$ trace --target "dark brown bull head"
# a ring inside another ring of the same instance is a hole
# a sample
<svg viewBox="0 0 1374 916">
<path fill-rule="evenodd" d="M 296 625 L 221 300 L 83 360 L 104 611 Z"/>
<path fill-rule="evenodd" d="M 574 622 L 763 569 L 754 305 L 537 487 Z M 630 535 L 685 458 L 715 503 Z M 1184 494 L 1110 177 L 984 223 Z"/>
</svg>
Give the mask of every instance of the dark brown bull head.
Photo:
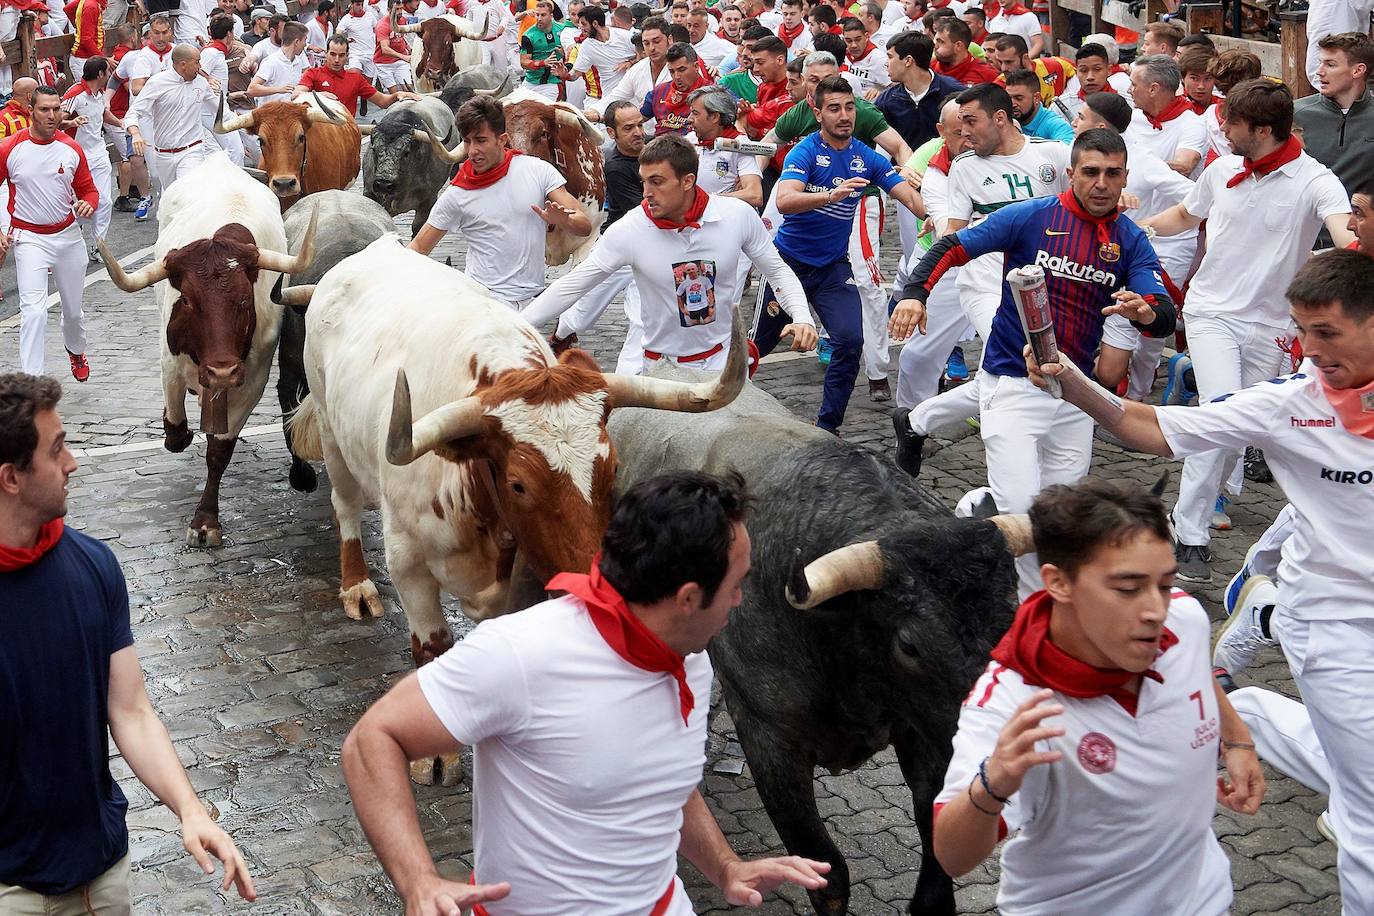
<svg viewBox="0 0 1374 916">
<path fill-rule="evenodd" d="M 434 86 L 441 86 L 459 70 L 454 58 L 454 45 L 461 38 L 480 40 L 484 37 L 490 24 L 490 15 L 488 14 L 483 28 L 479 28 L 463 17 L 443 15 L 428 20 L 418 25 L 398 24 L 393 13 L 392 28 L 395 32 L 419 32 L 422 52 L 415 70 L 416 79 L 428 79 Z"/>
</svg>

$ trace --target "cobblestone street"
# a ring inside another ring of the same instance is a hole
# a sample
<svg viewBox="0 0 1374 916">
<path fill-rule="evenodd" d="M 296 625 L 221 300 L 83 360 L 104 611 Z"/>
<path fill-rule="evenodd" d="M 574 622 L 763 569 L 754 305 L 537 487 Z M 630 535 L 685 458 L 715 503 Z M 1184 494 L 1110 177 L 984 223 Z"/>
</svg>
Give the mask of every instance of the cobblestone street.
<svg viewBox="0 0 1374 916">
<path fill-rule="evenodd" d="M 115 770 L 128 797 L 135 914 L 389 914 L 403 911 L 357 825 L 338 761 L 344 736 L 366 707 L 412 668 L 406 626 L 386 572 L 377 513 L 368 513 L 363 544 L 389 612 L 378 620 L 349 621 L 337 601 L 338 564 L 325 474 L 316 493 L 291 491 L 275 393 L 275 373 L 225 475 L 221 503 L 225 547 L 215 550 L 187 549 L 184 534 L 205 478 L 203 439 L 179 456 L 163 451 L 156 306 L 152 290 L 125 295 L 101 278 L 86 288 L 92 381 L 78 386 L 66 374 L 55 314 L 50 313 L 47 368 L 64 380 L 63 416 L 81 468 L 72 480 L 69 523 L 110 544 L 122 563 L 129 585 L 134 632 L 151 695 L 198 790 L 242 849 L 256 878 L 260 901 L 251 907 L 223 895 L 182 850 L 175 819 L 115 760 Z M 1218 813 L 1213 824 L 1234 866 L 1235 913 L 1339 914 L 1335 847 L 1321 838 L 1314 822 L 1327 800 L 1268 769 L 1269 794 L 1256 817 Z M 859 771 L 817 779 L 818 803 L 854 877 L 852 912 L 862 914 L 905 913 L 919 857 L 909 795 L 892 754 L 884 754 Z M 745 855 L 780 851 L 722 704 L 714 710 L 703 793 L 735 849 Z M 470 793 L 466 781 L 455 788 L 419 787 L 416 798 L 426 839 L 445 873 L 466 879 L 472 850 Z M 1276 486 L 1249 484 L 1229 509 L 1236 527 L 1213 540 L 1214 585 L 1199 592 L 1215 621 L 1222 619 L 1220 592 L 1253 541 L 1285 502 Z M 967 490 L 985 483 L 982 442 L 963 428 L 952 438 L 932 439 L 922 480 L 952 507 Z M 781 356 L 765 362 L 756 381 L 802 418 L 814 417 L 823 371 L 814 357 Z M 888 455 L 891 449 L 890 404 L 871 404 L 861 380 L 842 431 L 847 439 Z M 1166 502 L 1172 503 L 1180 465 L 1135 455 L 1098 441 L 1092 474 L 1152 484 L 1166 467 L 1174 470 Z M 982 866 L 959 885 L 960 912 L 994 913 L 997 867 Z M 585 343 L 608 369 L 623 339 L 624 318 L 617 305 Z M 1271 651 L 1239 683 L 1261 683 L 1293 695 L 1293 682 L 1280 655 Z M 682 873 L 700 912 L 727 910 L 719 896 L 685 863 Z M 791 890 L 767 899 L 764 913 L 810 913 L 804 893 Z M 16 365 L 17 328 L 7 319 L 0 326 L 6 366 Z M 461 265 L 462 247 L 450 237 L 433 254 Z M 458 634 L 472 627 L 450 603 L 450 620 Z M 896 249 L 895 220 L 888 220 L 887 250 Z M 883 260 L 890 280 L 894 265 L 891 253 Z"/>
</svg>

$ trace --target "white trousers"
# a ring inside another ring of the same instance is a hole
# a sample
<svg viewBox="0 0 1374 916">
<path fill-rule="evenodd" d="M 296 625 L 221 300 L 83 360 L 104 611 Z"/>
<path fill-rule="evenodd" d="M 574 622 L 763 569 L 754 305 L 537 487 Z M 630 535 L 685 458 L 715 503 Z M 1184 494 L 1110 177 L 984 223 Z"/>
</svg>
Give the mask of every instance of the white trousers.
<svg viewBox="0 0 1374 916">
<path fill-rule="evenodd" d="M 217 112 L 202 112 L 202 123 L 205 130 L 205 137 L 204 144 L 211 145 L 211 150 L 217 148 L 227 153 L 231 162 L 241 167 L 244 163 L 244 150 L 243 137 L 244 131 L 237 130 L 224 134 L 216 134 L 213 129 L 217 116 Z"/>
<path fill-rule="evenodd" d="M 986 453 L 988 484 L 1000 513 L 1025 513 L 1042 489 L 1053 484 L 1073 484 L 1082 478 L 1090 469 L 1094 421 L 1079 409 L 1035 387 L 1027 378 L 997 376 L 979 372 L 981 431 Z M 1035 553 L 1016 559 L 1020 599 L 1024 599 L 1043 586 Z"/>
<path fill-rule="evenodd" d="M 1275 377 L 1282 369 L 1288 357 L 1276 339 L 1292 340 L 1287 330 L 1230 318 L 1188 317 L 1187 321 L 1189 349 L 1201 403 Z M 1221 484 L 1231 473 L 1240 452 L 1219 449 L 1190 456 L 1185 460 L 1178 500 L 1173 512 L 1174 531 L 1180 543 L 1187 545 L 1207 545 L 1210 540 L 1210 518 Z"/>
<path fill-rule="evenodd" d="M 871 380 L 885 379 L 891 367 L 890 346 L 888 327 L 887 295 L 880 281 L 881 275 L 876 278 L 873 274 L 880 257 L 879 233 L 883 208 L 882 196 L 862 196 L 856 210 L 850 238 L 848 255 L 862 306 L 864 342 L 863 351 L 867 377 Z M 872 268 L 867 262 L 865 248 L 872 260 Z"/>
<path fill-rule="evenodd" d="M 546 98 L 552 101 L 558 101 L 559 87 L 557 83 L 538 84 L 522 81 L 518 87 L 528 90 Z"/>
<path fill-rule="evenodd" d="M 61 325 L 66 349 L 79 355 L 86 351 L 86 337 L 83 322 L 82 302 L 87 255 L 80 227 L 74 223 L 60 232 L 45 234 L 15 229 L 12 250 L 14 254 L 20 303 L 20 364 L 23 372 L 43 375 L 49 268 L 61 300 Z"/>
<path fill-rule="evenodd" d="M 910 257 L 917 247 L 916 243 L 921 223 L 912 212 L 900 204 L 895 208 L 898 220 L 900 242 L 902 249 L 904 261 Z"/>
<path fill-rule="evenodd" d="M 88 240 L 89 247 L 94 248 L 96 239 L 105 239 L 110 222 L 114 195 L 116 191 L 113 182 L 113 168 L 103 148 L 99 156 L 88 156 L 88 166 L 99 195 L 99 202 L 91 219 L 85 219 L 78 221 L 88 227 L 91 234 Z"/>
<path fill-rule="evenodd" d="M 981 370 L 973 381 L 946 391 L 921 402 L 910 414 L 910 428 L 918 434 L 927 435 L 932 431 L 946 425 L 966 420 L 979 414 L 983 374 Z M 968 266 L 963 267 L 955 283 L 960 305 L 969 324 L 985 344 L 990 336 L 993 318 L 1001 301 L 1000 278 L 995 293 L 991 293 L 967 274 Z M 948 357 L 948 348 L 939 359 Z"/>
<path fill-rule="evenodd" d="M 1230 703 L 1248 726 L 1259 757 L 1316 793 L 1330 796 L 1330 768 L 1305 706 L 1301 703 L 1274 691 L 1253 686 L 1239 689 L 1229 694 Z"/>
<path fill-rule="evenodd" d="M 1262 534 L 1248 554 L 1248 563 L 1251 575 L 1265 575 L 1278 583 L 1278 569 L 1283 544 L 1294 532 L 1296 517 L 1296 511 L 1290 502 L 1284 506 L 1271 525 Z"/>
<path fill-rule="evenodd" d="M 1283 649 L 1329 769 L 1329 806 L 1339 846 L 1338 866 L 1343 912 L 1352 916 L 1374 915 L 1374 757 L 1369 752 L 1370 735 L 1374 733 L 1374 619 L 1334 620 L 1295 620 L 1287 608 L 1277 607 L 1270 624 Z"/>
<path fill-rule="evenodd" d="M 1166 344 L 1170 342 L 1168 338 L 1155 338 L 1139 335 L 1138 341 L 1129 361 L 1127 397 L 1132 400 L 1143 401 L 1152 391 L 1161 357 Z"/>
<path fill-rule="evenodd" d="M 896 401 L 899 407 L 911 408 L 937 396 L 940 379 L 951 350 L 962 340 L 972 336 L 974 332 L 959 305 L 959 299 L 954 277 L 947 274 L 936 284 L 927 301 L 927 324 L 925 334 L 915 334 L 909 338 L 900 353 Z"/>
<path fill-rule="evenodd" d="M 176 153 L 160 153 L 150 145 L 146 149 L 146 158 L 153 181 L 164 195 L 178 178 L 192 170 L 204 160 L 208 154 L 206 143 L 202 141 L 196 145 Z"/>
</svg>

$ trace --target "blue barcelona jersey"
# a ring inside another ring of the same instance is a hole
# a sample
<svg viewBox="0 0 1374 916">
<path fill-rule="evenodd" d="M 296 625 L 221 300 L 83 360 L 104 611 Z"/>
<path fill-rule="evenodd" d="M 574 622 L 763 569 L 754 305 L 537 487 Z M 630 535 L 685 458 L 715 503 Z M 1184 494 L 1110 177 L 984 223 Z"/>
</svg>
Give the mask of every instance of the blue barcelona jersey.
<svg viewBox="0 0 1374 916">
<path fill-rule="evenodd" d="M 1057 196 L 1013 204 L 997 210 L 975 227 L 958 230 L 958 243 L 969 259 L 993 252 L 1004 252 L 1003 276 L 1011 269 L 1034 265 L 1044 270 L 1058 348 L 1086 374 L 1091 375 L 1094 356 L 1100 344 L 1105 317 L 1101 310 L 1113 304 L 1112 294 L 1125 288 L 1151 301 L 1167 300 L 1159 261 L 1144 231 L 1129 219 L 1119 216 L 1104 226 L 1109 236 L 1105 243 L 1099 236 L 1099 225 L 1074 214 Z M 1026 377 L 1023 349 L 1026 341 L 1012 292 L 1004 278 L 1002 285 L 1002 298 L 983 357 L 983 368 L 995 375 Z"/>
</svg>

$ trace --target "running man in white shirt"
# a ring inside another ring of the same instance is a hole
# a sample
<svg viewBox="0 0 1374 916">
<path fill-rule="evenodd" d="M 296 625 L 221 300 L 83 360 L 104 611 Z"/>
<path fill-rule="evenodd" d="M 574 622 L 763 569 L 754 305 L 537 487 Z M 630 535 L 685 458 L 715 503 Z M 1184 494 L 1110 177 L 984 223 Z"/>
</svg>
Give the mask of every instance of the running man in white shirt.
<svg viewBox="0 0 1374 916">
<path fill-rule="evenodd" d="M 1289 362 L 1290 316 L 1282 291 L 1308 257 L 1323 224 L 1340 248 L 1351 242 L 1349 199 L 1335 174 L 1303 152 L 1300 141 L 1292 134 L 1293 98 L 1284 85 L 1261 79 L 1239 84 L 1228 97 L 1225 130 L 1235 154 L 1220 158 L 1208 167 L 1184 202 L 1140 223 L 1164 237 L 1188 231 L 1208 219 L 1207 250 L 1191 282 L 1183 311 L 1200 399 L 1204 402 L 1277 376 Z M 1187 459 L 1173 516 L 1179 552 L 1180 579 L 1210 582 L 1210 519 L 1222 481 L 1226 480 L 1239 454 L 1220 450 Z"/>
<path fill-rule="evenodd" d="M 1263 448 L 1271 471 L 1294 507 L 1294 530 L 1281 547 L 1279 594 L 1271 625 L 1282 647 L 1331 771 L 1331 806 L 1339 847 L 1338 864 L 1343 908 L 1349 913 L 1374 913 L 1374 758 L 1369 755 L 1369 735 L 1374 732 L 1374 598 L 1368 574 L 1374 563 L 1367 523 L 1374 511 L 1374 295 L 1374 261 L 1361 252 L 1337 250 L 1313 258 L 1297 271 L 1286 292 L 1306 357 L 1315 369 L 1234 391 L 1196 407 L 1155 407 L 1118 400 L 1067 365 L 1031 367 L 1033 379 L 1047 373 L 1060 379 L 1065 399 L 1086 411 L 1133 449 L 1166 457 L 1185 457 L 1254 445 Z M 1252 265 L 1265 255 L 1253 253 Z"/>
<path fill-rule="evenodd" d="M 670 42 L 667 34 L 668 22 L 659 16 L 652 16 L 644 21 L 640 35 L 645 56 L 633 65 L 613 89 L 607 90 L 599 102 L 584 109 L 584 114 L 592 121 L 601 121 L 601 114 L 614 101 L 630 101 L 639 106 L 644 102 L 646 95 L 658 85 L 671 79 L 665 58 Z"/>
<path fill-rule="evenodd" d="M 348 12 L 340 18 L 335 28 L 336 33 L 349 39 L 349 51 L 348 68 L 360 70 L 370 81 L 378 76 L 373 58 L 376 50 L 375 20 L 367 10 L 366 0 L 350 0 Z"/>
<path fill-rule="evenodd" d="M 206 155 L 201 115 L 202 107 L 207 100 L 217 99 L 221 88 L 218 82 L 200 76 L 200 51 L 188 45 L 177 45 L 171 52 L 172 68 L 150 78 L 134 101 L 124 123 L 132 139 L 135 155 L 146 155 L 154 181 L 164 194 L 180 175 L 198 165 Z"/>
<path fill-rule="evenodd" d="M 757 212 L 740 200 L 708 194 L 696 185 L 699 161 L 694 147 L 683 137 L 667 134 L 645 145 L 639 157 L 644 196 L 642 206 L 630 211 L 603 233 L 585 261 L 553 284 L 522 313 L 536 328 L 564 313 L 623 266 L 630 267 L 639 293 L 646 372 L 660 359 L 671 359 L 694 368 L 717 369 L 725 364 L 735 302 L 741 294 L 737 284 L 741 260 L 747 256 L 777 291 L 779 306 L 793 319 L 781 332 L 792 337 L 794 350 L 813 350 L 818 336 L 800 282 L 779 256 Z M 678 274 L 690 265 L 714 278 L 716 303 L 714 314 L 705 323 L 687 324 L 677 301 Z M 560 321 L 556 337 L 565 338 L 586 327 L 567 327 Z"/>
<path fill-rule="evenodd" d="M 882 90 L 892 83 L 888 70 L 888 59 L 886 46 L 878 47 L 872 41 L 862 21 L 853 17 L 847 17 L 841 22 L 846 49 L 845 70 L 859 80 L 860 86 L 859 93 L 866 101 L 873 101 Z"/>
<path fill-rule="evenodd" d="M 105 93 L 111 70 L 110 62 L 104 57 L 97 56 L 85 59 L 80 80 L 63 96 L 62 107 L 66 115 L 65 122 L 73 131 L 84 155 L 100 200 L 90 221 L 90 236 L 87 240 L 89 261 L 99 262 L 96 241 L 105 239 L 110 221 L 114 193 L 112 168 L 106 149 L 103 130 L 106 123 L 119 127 L 120 121 L 107 109 Z"/>
<path fill-rule="evenodd" d="M 566 595 L 487 622 L 385 695 L 363 716 L 344 744 L 343 766 L 361 825 L 409 912 L 455 914 L 480 904 L 492 916 L 554 912 L 625 916 L 687 916 L 695 911 L 676 872 L 679 854 L 698 867 L 732 905 L 759 907 L 765 894 L 787 882 L 812 890 L 824 887 L 828 864 L 791 856 L 744 861 L 733 853 L 696 787 L 702 780 L 712 669 L 705 647 L 742 599 L 741 584 L 750 566 L 744 482 L 687 472 L 644 480 L 621 497 L 589 575 L 562 573 L 548 584 Z M 424 843 L 407 776 L 407 761 L 459 750 L 461 744 L 473 747 L 474 869 L 468 884 L 441 877 Z"/>
<path fill-rule="evenodd" d="M 1233 900 L 1229 863 L 1211 828 L 1216 801 L 1237 812 L 1254 814 L 1266 786 L 1247 728 L 1209 673 L 1207 613 L 1195 599 L 1173 588 L 1174 568 L 1168 522 L 1158 497 L 1105 480 L 1047 489 L 1030 508 L 1031 528 L 1046 588 L 1026 599 L 963 706 L 944 788 L 936 799 L 934 853 L 950 876 L 962 875 L 983 861 L 1006 834 L 1016 834 L 1002 850 L 998 905 L 1002 912 L 1034 916 L 1103 912 L 1148 913 L 1164 916 L 1223 916 Z M 1225 777 L 1216 775 L 1219 753 L 1225 762 Z"/>
<path fill-rule="evenodd" d="M 83 150 L 76 141 L 57 130 L 62 117 L 61 96 L 54 88 L 39 86 L 34 93 L 31 126 L 0 144 L 0 185 L 9 184 L 10 229 L 0 240 L 0 260 L 13 247 L 20 301 L 20 363 L 22 371 L 38 376 L 43 373 L 49 271 L 61 298 L 61 326 L 73 376 L 80 383 L 89 378 L 82 304 L 86 261 L 81 231 L 75 220 L 91 218 L 100 201 Z"/>
<path fill-rule="evenodd" d="M 280 31 L 282 47 L 262 60 L 247 89 L 247 95 L 261 105 L 276 101 L 289 101 L 302 73 L 307 69 L 309 61 L 305 53 L 308 31 L 305 25 L 292 21 L 283 24 Z"/>
<path fill-rule="evenodd" d="M 696 144 L 700 163 L 697 184 L 709 194 L 738 198 L 758 209 L 763 203 L 761 170 L 754 155 L 728 151 L 717 151 L 714 147 L 717 139 L 740 137 L 739 131 L 735 128 L 736 99 L 730 91 L 717 85 L 696 89 L 689 97 L 690 111 L 688 141 Z"/>
<path fill-rule="evenodd" d="M 459 108 L 455 124 L 469 155 L 408 247 L 427 255 L 450 230 L 462 232 L 469 246 L 464 272 L 513 308 L 520 309 L 544 289 L 545 278 L 545 240 L 548 226 L 563 227 L 575 235 L 590 235 L 592 224 L 576 199 L 566 189 L 566 179 L 545 161 L 510 149 L 502 104 L 487 96 L 478 96 Z"/>
<path fill-rule="evenodd" d="M 635 50 L 628 30 L 607 27 L 606 12 L 602 7 L 587 5 L 577 14 L 577 22 L 583 37 L 579 43 L 575 61 L 571 68 L 560 62 L 554 65 L 559 77 L 567 84 L 579 80 L 585 80 L 584 108 L 597 104 L 615 90 L 626 74 L 620 67 L 635 58 Z"/>
</svg>

